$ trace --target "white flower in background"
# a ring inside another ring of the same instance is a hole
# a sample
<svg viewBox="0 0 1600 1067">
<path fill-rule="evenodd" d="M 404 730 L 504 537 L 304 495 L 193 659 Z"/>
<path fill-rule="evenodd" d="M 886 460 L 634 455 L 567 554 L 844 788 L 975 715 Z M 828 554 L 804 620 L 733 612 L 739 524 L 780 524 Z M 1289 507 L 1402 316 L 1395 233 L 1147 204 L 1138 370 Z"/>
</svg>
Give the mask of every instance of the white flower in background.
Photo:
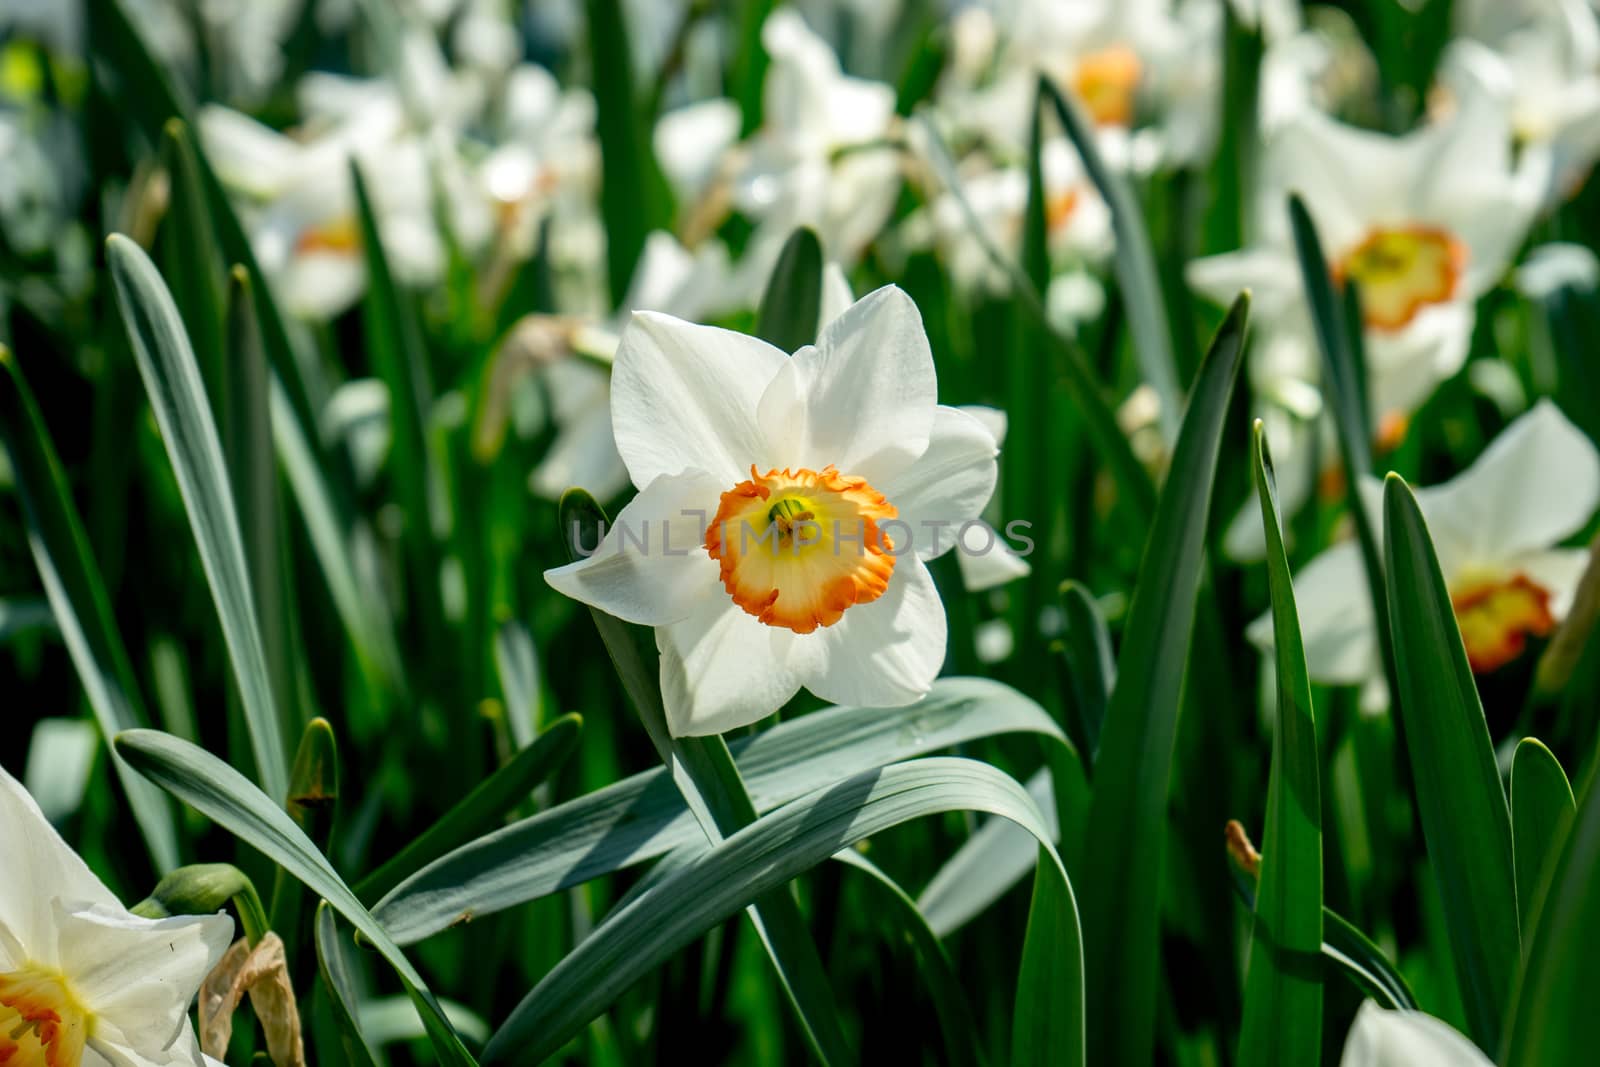
<svg viewBox="0 0 1600 1067">
<path fill-rule="evenodd" d="M 1257 391 L 1273 389 L 1265 373 L 1316 384 L 1321 374 L 1285 204 L 1288 193 L 1299 192 L 1314 220 L 1333 275 L 1360 283 L 1368 379 L 1374 426 L 1403 431 L 1403 420 L 1464 363 L 1475 318 L 1475 301 L 1498 281 L 1527 231 L 1537 205 L 1536 182 L 1512 167 L 1509 136 L 1502 111 L 1486 106 L 1460 109 L 1447 121 L 1398 137 L 1357 130 L 1313 112 L 1303 112 L 1276 132 L 1267 145 L 1256 245 L 1240 251 L 1204 258 L 1189 264 L 1189 284 L 1212 299 L 1225 302 L 1243 288 L 1251 288 L 1259 348 L 1275 348 L 1272 367 L 1251 366 Z"/>
<path fill-rule="evenodd" d="M 1341 1067 L 1491 1067 L 1493 1063 L 1470 1040 L 1441 1020 L 1421 1012 L 1387 1010 L 1368 1000 L 1363 1002 L 1351 1027 L 1340 1062 Z"/>
<path fill-rule="evenodd" d="M 1566 614 L 1589 557 L 1586 549 L 1554 547 L 1586 525 L 1600 503 L 1600 456 L 1592 443 L 1549 400 L 1542 400 L 1508 426 L 1467 470 L 1445 483 L 1416 492 L 1455 611 L 1470 664 L 1475 672 L 1488 673 L 1519 657 L 1529 638 L 1547 637 Z M 1368 685 L 1364 700 L 1369 706 L 1385 702 L 1374 618 L 1359 546 L 1347 539 L 1319 554 L 1293 577 L 1310 677 L 1323 685 Z M 1360 485 L 1365 508 L 1381 523 L 1382 483 L 1368 475 Z M 1271 615 L 1263 615 L 1248 628 L 1251 641 L 1264 650 L 1272 647 Z"/>
<path fill-rule="evenodd" d="M 0 768 L 0 909 L 0 1062 L 10 1067 L 198 1067 L 203 1062 L 187 1012 L 203 979 L 228 947 L 234 924 L 225 914 L 150 920 L 129 913 L 55 831 L 20 784 Z"/>
<path fill-rule="evenodd" d="M 984 518 L 966 526 L 961 534 L 957 560 L 964 588 L 970 592 L 985 592 L 1031 574 L 1031 567 Z M 961 405 L 958 410 L 976 419 L 986 427 L 995 440 L 997 449 L 1003 446 L 1008 428 L 1008 419 L 1005 411 L 981 405 Z M 993 500 L 990 502 L 988 518 L 998 522 Z"/>
<path fill-rule="evenodd" d="M 1098 146 L 1110 165 L 1143 173 L 1162 167 L 1196 161 L 1209 154 L 1217 132 L 1217 95 L 1220 87 L 1222 10 L 1219 4 L 1205 0 L 1088 0 L 1065 4 L 1044 0 L 990 0 L 979 14 L 964 14 L 956 25 L 956 62 L 941 88 L 939 106 L 959 130 L 1019 151 L 1026 145 L 1039 71 L 1076 99 L 1097 130 Z"/>
<path fill-rule="evenodd" d="M 886 286 L 855 303 L 792 357 L 754 338 L 650 313 L 635 314 L 618 350 L 613 378 L 613 422 L 618 448 L 640 493 L 621 513 L 592 556 L 545 574 L 555 589 L 631 622 L 654 626 L 661 655 L 661 681 L 670 728 L 678 735 L 712 734 L 756 722 L 803 688 L 840 705 L 891 706 L 912 702 L 927 691 L 943 663 L 947 633 L 943 607 L 924 562 L 951 548 L 961 525 L 978 517 L 995 487 L 997 445 L 982 421 L 937 403 L 932 355 L 916 308 L 901 290 Z"/>
<path fill-rule="evenodd" d="M 391 268 L 402 282 L 421 285 L 439 279 L 446 256 L 433 211 L 432 196 L 436 172 L 449 189 L 459 188 L 459 171 L 448 147 L 437 141 L 431 144 L 408 132 L 398 99 L 373 97 L 323 134 L 303 143 L 236 112 L 212 105 L 202 110 L 198 125 L 209 157 L 222 181 L 239 197 L 254 251 L 285 308 L 298 316 L 321 319 L 337 315 L 356 303 L 365 287 L 365 270 L 349 164 L 352 157 L 361 164 Z M 481 240 L 482 230 L 463 198 L 449 197 L 463 241 Z"/>
<path fill-rule="evenodd" d="M 734 183 L 733 202 L 743 214 L 758 221 L 741 262 L 741 283 L 753 299 L 763 287 L 786 239 L 800 225 L 816 230 L 828 255 L 849 267 L 880 233 L 892 211 L 901 184 L 900 150 L 886 142 L 895 121 L 895 91 L 889 84 L 845 76 L 831 47 L 808 28 L 798 13 L 783 7 L 767 17 L 761 39 L 771 61 L 763 88 L 764 125 L 744 147 L 747 158 Z"/>
<path fill-rule="evenodd" d="M 729 149 L 737 139 L 742 118 L 737 103 L 730 99 L 718 97 L 691 103 L 664 113 L 657 121 L 653 134 L 653 148 L 657 161 L 673 189 L 679 203 L 686 209 L 702 199 L 721 175 Z"/>
<path fill-rule="evenodd" d="M 1052 138 L 1041 147 L 1041 167 L 1045 190 L 1046 233 L 1052 265 L 1059 269 L 1082 263 L 1102 263 L 1110 254 L 1113 242 L 1109 210 L 1084 171 L 1079 156 L 1065 138 Z M 937 245 L 953 280 L 963 290 L 1000 294 L 1009 289 L 1008 273 L 992 261 L 955 193 L 946 191 L 927 208 L 907 217 L 901 234 L 908 248 L 915 249 Z M 1028 196 L 1028 175 L 1023 165 L 989 168 L 962 179 L 961 192 L 991 243 L 1014 258 L 1021 246 Z M 981 153 L 968 158 L 981 161 Z"/>
<path fill-rule="evenodd" d="M 1461 40 L 1454 42 L 1441 63 L 1441 82 L 1458 94 L 1486 93 L 1509 109 L 1513 131 L 1522 146 L 1549 153 L 1550 169 L 1546 203 L 1552 206 L 1570 195 L 1600 157 L 1600 21 L 1588 0 L 1460 0 L 1452 10 Z"/>
</svg>

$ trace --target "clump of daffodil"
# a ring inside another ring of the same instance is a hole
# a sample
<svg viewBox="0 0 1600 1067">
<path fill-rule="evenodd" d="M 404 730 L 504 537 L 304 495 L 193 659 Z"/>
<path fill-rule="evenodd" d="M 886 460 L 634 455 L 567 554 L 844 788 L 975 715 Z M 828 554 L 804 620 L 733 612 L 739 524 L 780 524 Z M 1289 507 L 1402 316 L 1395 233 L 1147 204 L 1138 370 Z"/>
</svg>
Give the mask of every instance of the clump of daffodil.
<svg viewBox="0 0 1600 1067">
<path fill-rule="evenodd" d="M 616 353 L 611 404 L 616 443 L 638 493 L 590 557 L 545 573 L 554 588 L 630 622 L 654 626 L 661 655 L 661 682 L 670 727 L 678 736 L 716 733 L 758 721 L 803 688 L 834 703 L 868 706 L 905 705 L 927 692 L 945 657 L 945 611 L 924 562 L 950 549 L 965 525 L 977 519 L 995 488 L 997 443 L 979 418 L 938 404 L 933 359 L 917 308 L 900 289 L 886 286 L 856 302 L 792 357 L 757 339 L 652 313 L 635 314 Z"/>
<path fill-rule="evenodd" d="M 1587 549 L 1557 547 L 1589 521 L 1600 502 L 1600 455 L 1586 436 L 1546 399 L 1510 424 L 1470 467 L 1452 480 L 1416 492 L 1453 604 L 1470 666 L 1479 674 L 1494 671 L 1519 657 L 1530 639 L 1547 637 L 1567 612 L 1587 562 Z M 1358 545 L 1350 539 L 1325 550 L 1296 574 L 1294 583 L 1304 636 L 1308 670 L 1313 680 L 1328 685 L 1363 685 L 1368 706 L 1386 702 L 1373 613 Z M 1359 490 L 1370 515 L 1381 516 L 1381 482 L 1365 476 Z M 1267 614 L 1252 623 L 1248 636 L 1261 648 L 1271 647 L 1271 618 Z"/>
<path fill-rule="evenodd" d="M 0 1064 L 13 1067 L 201 1067 L 203 1061 L 187 1012 L 204 978 L 230 944 L 234 924 L 226 915 L 188 916 L 151 920 L 127 911 L 57 833 L 22 786 L 0 768 L 0 984 Z"/>
</svg>

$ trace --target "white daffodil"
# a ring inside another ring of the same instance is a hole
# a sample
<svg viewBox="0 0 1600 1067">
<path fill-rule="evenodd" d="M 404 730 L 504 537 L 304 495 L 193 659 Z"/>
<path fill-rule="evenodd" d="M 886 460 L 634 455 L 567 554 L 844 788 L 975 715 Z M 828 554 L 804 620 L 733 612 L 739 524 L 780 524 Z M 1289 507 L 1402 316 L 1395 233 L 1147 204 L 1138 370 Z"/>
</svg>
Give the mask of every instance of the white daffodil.
<svg viewBox="0 0 1600 1067">
<path fill-rule="evenodd" d="M 1587 523 L 1600 503 L 1600 452 L 1550 401 L 1543 400 L 1510 424 L 1466 471 L 1443 484 L 1416 492 L 1455 611 L 1469 662 L 1476 673 L 1490 672 L 1519 657 L 1528 639 L 1548 636 L 1567 612 L 1589 555 L 1585 549 L 1555 547 Z M 1303 629 L 1308 670 L 1314 681 L 1330 685 L 1366 685 L 1368 705 L 1383 703 L 1380 653 L 1359 545 L 1350 539 L 1325 550 L 1295 575 L 1294 586 Z M 1359 490 L 1370 515 L 1382 516 L 1380 481 L 1364 476 Z M 1259 648 L 1270 649 L 1272 641 L 1270 614 L 1251 623 L 1248 636 Z"/>
<path fill-rule="evenodd" d="M 1493 1062 L 1466 1037 L 1439 1019 L 1421 1012 L 1387 1010 L 1368 999 L 1361 1006 L 1349 1032 L 1340 1062 L 1341 1067 L 1491 1067 Z"/>
<path fill-rule="evenodd" d="M 962 526 L 978 517 L 995 487 L 997 445 L 982 421 L 937 403 L 933 358 L 916 308 L 901 290 L 886 286 L 856 302 L 792 357 L 754 338 L 646 312 L 634 315 L 618 350 L 612 384 L 613 425 L 619 450 L 640 493 L 620 514 L 591 557 L 545 573 L 553 588 L 629 621 L 656 627 L 668 724 L 678 736 L 716 733 L 758 721 L 804 687 L 827 701 L 864 706 L 904 705 L 927 692 L 945 657 L 946 627 L 943 607 L 924 562 L 952 547 Z"/>
<path fill-rule="evenodd" d="M 1441 82 L 1459 94 L 1483 92 L 1497 98 L 1509 109 L 1515 138 L 1527 148 L 1549 152 L 1550 165 L 1546 204 L 1554 205 L 1569 196 L 1600 156 L 1600 20 L 1588 0 L 1462 0 L 1453 9 L 1460 40 L 1454 42 L 1441 63 Z"/>
<path fill-rule="evenodd" d="M 1140 172 L 1198 160 L 1209 152 L 1217 131 L 1216 104 L 1220 80 L 1221 7 L 1216 3 L 1179 0 L 1085 0 L 1067 5 L 1045 0 L 994 0 L 981 15 L 966 14 L 957 26 L 958 61 L 941 87 L 939 106 L 961 131 L 1017 149 L 1026 144 L 1038 73 L 1045 73 L 1076 100 L 1096 128 L 1099 147 L 1111 165 Z"/>
<path fill-rule="evenodd" d="M 1052 265 L 1059 270 L 1083 262 L 1101 263 L 1113 249 L 1109 210 L 1083 169 L 1080 158 L 1069 142 L 1058 137 L 1045 142 L 1041 150 L 1041 168 L 1045 191 L 1046 234 Z M 966 291 L 1002 293 L 1009 288 L 1009 275 L 992 260 L 954 192 L 945 192 L 926 209 L 907 217 L 901 232 L 907 247 L 914 250 L 936 244 L 957 286 Z M 1028 198 L 1028 174 L 1023 166 L 1005 166 L 982 170 L 962 180 L 961 192 L 991 243 L 1014 256 L 1020 248 Z"/>
<path fill-rule="evenodd" d="M 1357 130 L 1310 111 L 1300 113 L 1273 134 L 1267 145 L 1255 246 L 1195 261 L 1188 270 L 1190 284 L 1212 299 L 1225 302 L 1244 287 L 1253 290 L 1258 351 L 1273 350 L 1273 365 L 1252 364 L 1252 383 L 1259 392 L 1272 392 L 1283 377 L 1316 385 L 1320 372 L 1285 204 L 1288 193 L 1299 192 L 1313 218 L 1334 276 L 1359 282 L 1363 305 L 1368 381 L 1374 426 L 1398 432 L 1407 416 L 1464 363 L 1475 318 L 1475 301 L 1498 281 L 1529 228 L 1538 200 L 1533 181 L 1512 168 L 1509 133 L 1503 112 L 1487 105 L 1461 108 L 1447 121 L 1398 137 Z"/>
<path fill-rule="evenodd" d="M 129 913 L 56 832 L 21 785 L 0 767 L 0 945 L 0 1062 L 11 1067 L 200 1067 L 203 1061 L 187 1012 L 202 981 L 229 945 L 234 924 L 225 914 L 148 920 Z"/>
<path fill-rule="evenodd" d="M 741 262 L 740 283 L 751 295 L 759 294 L 787 238 L 800 225 L 816 230 L 828 255 L 850 267 L 887 222 L 900 187 L 900 151 L 887 141 L 895 120 L 895 91 L 887 84 L 844 75 L 830 46 L 807 27 L 801 15 L 785 7 L 771 14 L 763 24 L 762 40 L 771 62 L 763 87 L 764 126 L 744 147 L 747 160 L 734 181 L 733 202 L 742 213 L 758 221 Z"/>
</svg>

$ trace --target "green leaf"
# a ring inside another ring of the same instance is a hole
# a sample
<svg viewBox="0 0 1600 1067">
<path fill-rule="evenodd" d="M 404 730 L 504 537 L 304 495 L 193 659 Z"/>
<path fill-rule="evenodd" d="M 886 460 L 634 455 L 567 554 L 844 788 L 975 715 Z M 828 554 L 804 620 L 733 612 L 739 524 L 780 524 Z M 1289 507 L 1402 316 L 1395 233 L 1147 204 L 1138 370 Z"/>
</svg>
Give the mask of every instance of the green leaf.
<svg viewBox="0 0 1600 1067">
<path fill-rule="evenodd" d="M 1116 663 L 1109 630 L 1098 605 L 1089 590 L 1078 582 L 1068 580 L 1060 591 L 1065 626 L 1060 639 L 1067 670 L 1067 727 L 1075 745 L 1084 756 L 1086 767 L 1092 768 L 1098 747 L 1107 704 L 1116 680 Z"/>
<path fill-rule="evenodd" d="M 988 258 L 1008 276 L 1019 306 L 1035 324 L 1072 397 L 1077 415 L 1085 421 L 1085 431 L 1119 488 L 1118 504 L 1128 509 L 1130 518 L 1142 527 L 1148 524 L 1154 509 L 1154 491 L 1148 474 L 1135 456 L 1118 423 L 1113 406 L 1083 352 L 1051 326 L 1042 299 L 1018 264 L 997 247 L 962 190 L 961 178 L 934 121 L 924 111 L 919 118 L 926 141 L 928 161 L 946 190 L 953 196 L 969 230 Z"/>
<path fill-rule="evenodd" d="M 182 119 L 174 117 L 164 123 L 161 148 L 162 161 L 169 180 L 169 207 L 161 225 L 160 237 L 166 276 L 189 333 L 213 411 L 224 412 L 230 391 L 225 356 L 223 265 L 207 207 L 191 132 Z"/>
<path fill-rule="evenodd" d="M 1273 619 L 1277 701 L 1262 857 L 1247 970 L 1238 1062 L 1243 1065 L 1316 1062 L 1321 1050 L 1322 992 L 1319 955 L 1323 941 L 1322 850 L 1319 755 L 1312 699 L 1293 588 L 1278 509 L 1276 486 L 1261 421 L 1253 426 L 1252 470 L 1266 534 L 1266 560 Z"/>
<path fill-rule="evenodd" d="M 1559 762 L 1546 746 L 1534 738 L 1525 738 L 1515 747 L 1510 782 L 1512 825 L 1517 897 L 1522 929 L 1531 931 L 1533 914 L 1543 886 L 1542 876 L 1559 846 L 1562 833 L 1576 809 L 1574 797 L 1567 778 Z"/>
<path fill-rule="evenodd" d="M 1104 719 L 1088 823 L 1083 903 L 1087 971 L 1097 979 L 1090 986 L 1090 1063 L 1143 1064 L 1151 1061 L 1156 1009 L 1160 893 L 1167 806 L 1182 686 L 1202 573 L 1206 531 L 1224 426 L 1242 355 L 1250 299 L 1242 293 L 1220 327 L 1196 379 L 1144 553 L 1124 633 L 1116 685 Z"/>
<path fill-rule="evenodd" d="M 625 690 L 653 744 L 705 836 L 713 844 L 756 820 L 757 812 L 723 737 L 672 738 L 667 725 L 655 656 L 645 653 L 645 632 L 592 607 L 590 611 Z M 825 972 L 793 895 L 779 888 L 751 903 L 748 913 L 813 1050 L 826 1062 L 853 1062 Z M 571 557 L 577 558 L 581 546 L 598 544 L 606 515 L 584 490 L 570 490 L 561 498 L 559 522 Z"/>
<path fill-rule="evenodd" d="M 188 339 L 169 292 L 146 254 L 132 241 L 115 233 L 107 240 L 107 254 L 125 326 L 175 474 L 217 611 L 242 702 L 260 780 L 270 796 L 285 797 L 288 771 L 281 723 L 276 711 L 226 461 Z"/>
<path fill-rule="evenodd" d="M 542 714 L 542 696 L 540 687 L 537 650 L 526 627 L 514 620 L 507 620 L 495 631 L 494 656 L 513 742 L 519 750 L 533 743 Z"/>
<path fill-rule="evenodd" d="M 357 1067 L 377 1067 L 377 1057 L 359 1024 L 357 987 L 355 965 L 349 955 L 350 947 L 340 935 L 334 910 L 325 900 L 318 905 L 313 927 L 319 974 L 328 997 L 348 1063 Z"/>
<path fill-rule="evenodd" d="M 460 1042 L 420 975 L 333 869 L 328 860 L 282 808 L 230 766 L 199 747 L 158 731 L 138 729 L 119 734 L 114 740 L 115 746 L 136 770 L 284 868 L 331 905 L 365 937 L 393 967 L 424 1018 L 435 1051 L 449 1067 L 465 1067 L 475 1063 Z"/>
<path fill-rule="evenodd" d="M 791 353 L 816 341 L 822 296 L 823 276 L 823 253 L 817 234 L 808 227 L 799 227 L 787 239 L 774 266 L 761 302 L 755 334 L 786 353 Z"/>
<path fill-rule="evenodd" d="M 944 1039 L 947 1060 L 952 1064 L 982 1064 L 981 1040 L 965 992 L 941 941 L 913 900 L 897 883 L 858 851 L 847 848 L 835 854 L 835 859 L 863 873 L 877 889 L 873 900 L 883 902 L 887 907 L 873 906 L 873 918 L 888 925 L 893 935 L 911 945 L 918 959 L 918 975 L 925 982 L 932 1002 L 933 1014 Z M 1030 839 L 1036 853 L 1039 846 Z"/>
<path fill-rule="evenodd" d="M 1507 1019 L 1504 1051 L 1499 1063 L 1535 1067 L 1592 1063 L 1594 1055 L 1594 990 L 1600 987 L 1600 895 L 1594 888 L 1600 881 L 1600 772 L 1593 761 L 1577 812 L 1566 833 L 1550 879 L 1533 912 L 1528 954 L 1516 984 Z"/>
<path fill-rule="evenodd" d="M 1411 760 L 1417 802 L 1431 867 L 1438 887 L 1469 1028 L 1469 1034 L 1485 1051 L 1499 1048 L 1504 1012 L 1520 956 L 1518 914 L 1510 818 L 1476 684 L 1468 663 L 1449 595 L 1422 514 L 1404 481 L 1391 473 L 1384 488 L 1385 551 L 1391 631 L 1398 674 L 1397 706 Z"/>
<path fill-rule="evenodd" d="M 14 355 L 0 344 L 0 437 L 10 462 L 27 529 L 27 540 L 55 620 L 102 734 L 108 739 L 123 730 L 148 725 L 149 719 L 111 611 L 110 600 L 46 425 Z M 157 789 L 135 775 L 113 749 L 113 763 L 156 869 L 163 872 L 179 865 L 181 852 L 170 805 Z"/>
<path fill-rule="evenodd" d="M 1182 392 L 1172 348 L 1172 334 L 1149 231 L 1138 202 L 1125 178 L 1107 166 L 1100 155 L 1095 131 L 1071 106 L 1047 75 L 1039 75 L 1040 99 L 1048 98 L 1068 138 L 1073 142 L 1088 175 L 1109 208 L 1115 237 L 1114 269 L 1127 307 L 1127 317 L 1142 380 L 1153 388 L 1160 400 L 1159 417 L 1163 438 L 1169 442 L 1177 438 Z"/>
<path fill-rule="evenodd" d="M 652 151 L 651 137 L 655 116 L 647 113 L 634 82 L 633 51 L 621 0 L 585 0 L 589 51 L 596 76 L 593 83 L 596 107 L 596 130 L 602 157 L 600 207 L 605 229 L 612 306 L 621 303 L 650 231 L 670 228 L 672 216 L 671 195 Z"/>
<path fill-rule="evenodd" d="M 1342 298 L 1335 288 L 1314 222 L 1299 195 L 1289 196 L 1288 211 L 1304 288 L 1327 382 L 1341 457 L 1346 473 L 1346 505 L 1354 521 L 1374 613 L 1385 674 L 1391 693 L 1398 684 L 1391 642 L 1378 527 L 1360 496 L 1360 482 L 1373 468 L 1370 444 L 1373 438 L 1367 389 L 1359 295 L 1355 283 L 1346 284 Z"/>
<path fill-rule="evenodd" d="M 544 732 L 465 796 L 428 829 L 356 886 L 357 896 L 369 899 L 383 895 L 407 876 L 458 847 L 495 828 L 509 810 L 528 799 L 534 788 L 557 770 L 577 746 L 583 721 L 578 714 L 569 714 L 554 721 Z"/>
<path fill-rule="evenodd" d="M 680 848 L 704 836 L 665 769 L 656 769 L 619 781 L 530 817 L 464 846 L 423 868 L 374 905 L 373 914 L 400 944 L 411 944 L 457 923 L 529 901 Z M 832 708 L 792 719 L 730 746 L 755 809 L 766 812 L 832 781 L 917 755 L 1000 734 L 1031 731 L 1065 747 L 1065 739 L 1051 717 L 1032 700 L 998 682 L 973 678 L 940 678 L 923 700 L 902 708 Z M 1028 860 L 1011 881 L 1028 871 L 1037 850 L 1031 839 L 1026 841 Z"/>
<path fill-rule="evenodd" d="M 1071 890 L 1038 811 L 1018 784 L 994 768 L 970 760 L 936 757 L 882 768 L 826 786 L 764 817 L 692 858 L 614 912 L 529 993 L 494 1035 L 484 1051 L 484 1063 L 534 1063 L 562 1046 L 631 984 L 688 942 L 756 899 L 768 899 L 788 881 L 844 848 L 913 818 L 954 810 L 981 810 L 1011 819 L 1031 830 L 1050 860 L 1039 864 L 1037 882 L 1054 882 L 1056 889 L 1036 893 L 1036 906 L 1053 914 L 1031 916 L 1017 1006 L 1018 1014 L 1028 1011 L 1031 1028 L 1018 1036 L 1017 1062 L 1082 1064 L 1082 973 Z"/>
</svg>

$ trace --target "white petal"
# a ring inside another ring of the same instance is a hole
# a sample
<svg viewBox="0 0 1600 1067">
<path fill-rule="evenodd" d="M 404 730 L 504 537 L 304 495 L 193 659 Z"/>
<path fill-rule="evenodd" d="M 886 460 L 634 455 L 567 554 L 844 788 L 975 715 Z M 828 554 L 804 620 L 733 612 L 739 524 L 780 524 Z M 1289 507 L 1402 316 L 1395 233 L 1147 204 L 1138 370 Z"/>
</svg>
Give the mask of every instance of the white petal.
<svg viewBox="0 0 1600 1067">
<path fill-rule="evenodd" d="M 957 560 L 964 587 L 969 592 L 983 592 L 1031 574 L 1031 565 L 1013 550 L 988 524 L 980 521 L 961 537 Z"/>
<path fill-rule="evenodd" d="M 656 642 L 661 655 L 660 678 L 669 728 L 675 736 L 703 736 L 722 733 L 756 722 L 780 708 L 798 691 L 802 682 L 788 661 L 795 643 L 813 638 L 761 623 L 723 595 L 704 598 L 688 618 L 656 630 Z"/>
<path fill-rule="evenodd" d="M 854 294 L 842 268 L 835 260 L 829 260 L 824 264 L 822 293 L 819 306 L 818 335 L 854 303 Z"/>
<path fill-rule="evenodd" d="M 221 957 L 233 938 L 233 921 L 227 915 L 183 916 L 159 920 L 142 919 L 117 908 L 70 912 L 57 906 L 60 969 L 97 1020 L 113 1024 L 132 1048 L 153 1051 L 167 1049 L 188 1022 L 187 1010 L 205 977 Z"/>
<path fill-rule="evenodd" d="M 1371 411 L 1375 422 L 1390 414 L 1408 414 L 1422 405 L 1441 383 L 1456 375 L 1466 361 L 1475 320 L 1475 307 L 1470 301 L 1462 300 L 1426 307 L 1404 329 L 1391 333 L 1369 329 L 1365 331 Z"/>
<path fill-rule="evenodd" d="M 1293 583 L 1310 678 L 1324 685 L 1359 685 L 1374 675 L 1381 666 L 1375 632 L 1375 623 L 1358 543 L 1346 540 L 1321 553 L 1294 576 Z M 1248 629 L 1248 638 L 1266 653 L 1274 647 L 1271 612 L 1256 619 Z"/>
<path fill-rule="evenodd" d="M 960 405 L 958 410 L 976 419 L 986 427 L 994 438 L 997 446 L 1003 446 L 1008 429 L 1008 416 L 1004 410 L 983 405 Z"/>
<path fill-rule="evenodd" d="M 40 964 L 53 965 L 55 917 L 50 903 L 58 898 L 82 906 L 120 907 L 116 899 L 47 821 L 33 799 L 10 773 L 0 766 L 0 857 L 4 857 L 4 876 L 0 878 L 0 963 L 6 970 L 21 966 L 30 957 Z M 20 951 L 24 959 L 9 959 Z"/>
<path fill-rule="evenodd" d="M 1600 457 L 1591 441 L 1549 400 L 1541 400 L 1528 412 L 1512 422 L 1465 472 L 1443 485 L 1417 492 L 1418 502 L 1430 528 L 1460 542 L 1469 556 L 1463 563 L 1493 563 L 1555 544 L 1585 525 L 1600 502 Z"/>
<path fill-rule="evenodd" d="M 937 386 L 932 357 L 920 315 L 909 297 L 897 287 L 885 286 L 858 301 L 825 328 L 816 345 L 796 352 L 784 374 L 776 375 L 760 402 L 760 422 L 771 429 L 775 449 L 780 449 L 784 464 L 819 470 L 832 464 L 845 474 L 865 477 L 882 491 L 881 482 L 905 468 L 926 450 L 935 415 Z"/>
<path fill-rule="evenodd" d="M 1385 1010 L 1369 999 L 1363 1003 L 1351 1028 L 1340 1063 L 1344 1067 L 1491 1067 L 1491 1062 L 1471 1041 L 1442 1021 L 1420 1012 Z"/>
<path fill-rule="evenodd" d="M 821 655 L 808 658 L 802 665 L 804 686 L 819 697 L 836 704 L 869 707 L 901 706 L 925 696 L 943 665 L 947 642 L 947 624 L 944 608 L 931 576 L 922 561 L 909 553 L 899 556 L 887 591 L 875 601 L 847 609 L 839 622 L 816 632 L 821 638 Z"/>
<path fill-rule="evenodd" d="M 1550 594 L 1550 610 L 1557 620 L 1564 619 L 1570 610 L 1577 587 L 1589 564 L 1591 553 L 1585 548 L 1547 550 L 1528 554 L 1509 563 L 1513 571 L 1522 573 Z"/>
<path fill-rule="evenodd" d="M 530 484 L 534 492 L 547 499 L 556 500 L 570 487 L 583 487 L 601 502 L 614 498 L 629 486 L 629 476 L 613 441 L 610 415 L 607 406 L 603 405 L 564 426 L 531 476 Z"/>
<path fill-rule="evenodd" d="M 751 464 L 771 466 L 767 439 L 757 422 L 757 409 L 763 391 L 788 361 L 782 352 L 760 340 L 723 329 L 694 325 L 661 313 L 636 312 L 624 332 L 616 354 L 612 382 L 612 419 L 617 445 L 636 486 L 646 486 L 662 475 L 693 469 L 708 471 L 730 487 L 747 478 Z"/>
<path fill-rule="evenodd" d="M 591 556 L 545 572 L 546 581 L 559 592 L 631 623 L 660 626 L 688 617 L 702 598 L 714 591 L 720 593 L 716 566 L 704 549 L 706 526 L 715 515 L 723 483 L 702 471 L 660 476 L 623 508 Z"/>
<path fill-rule="evenodd" d="M 878 488 L 899 511 L 899 522 L 908 525 L 919 557 L 933 559 L 953 546 L 961 524 L 977 519 L 993 493 L 997 476 L 997 445 L 993 434 L 980 420 L 956 408 L 937 406 L 927 451 L 909 467 Z M 897 525 L 890 533 L 891 538 L 905 530 Z"/>
<path fill-rule="evenodd" d="M 257 196 L 270 197 L 282 189 L 291 179 L 300 160 L 300 146 L 290 138 L 237 111 L 216 105 L 205 105 L 198 116 L 199 133 L 209 161 L 222 181 L 231 187 L 245 190 Z"/>
</svg>

